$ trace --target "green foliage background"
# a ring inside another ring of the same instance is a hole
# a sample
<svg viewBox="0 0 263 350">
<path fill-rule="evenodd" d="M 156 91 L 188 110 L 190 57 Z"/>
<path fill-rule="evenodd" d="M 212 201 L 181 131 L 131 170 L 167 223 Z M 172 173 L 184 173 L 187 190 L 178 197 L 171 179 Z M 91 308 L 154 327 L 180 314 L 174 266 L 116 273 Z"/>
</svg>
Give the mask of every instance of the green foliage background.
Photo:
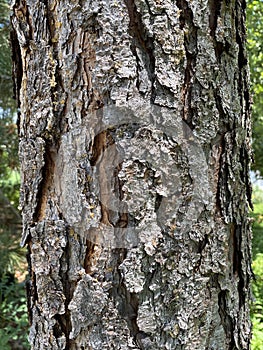
<svg viewBox="0 0 263 350">
<path fill-rule="evenodd" d="M 252 265 L 254 274 L 255 275 L 254 280 L 252 284 L 253 298 L 251 305 L 251 318 L 253 326 L 252 346 L 252 350 L 262 350 L 263 346 L 263 241 L 262 237 L 263 231 L 263 190 L 258 187 L 255 187 L 253 197 L 254 207 L 254 211 L 252 215 L 253 219 L 253 261 Z"/>
<path fill-rule="evenodd" d="M 253 169 L 261 178 L 263 175 L 263 144 L 262 140 L 263 134 L 263 49 L 263 0 L 247 0 L 247 45 L 249 54 L 251 77 L 253 100 L 252 116 L 253 124 L 253 140 L 254 160 Z M 254 299 L 251 305 L 251 317 L 253 328 L 252 345 L 251 343 L 252 350 L 263 350 L 263 191 L 259 186 L 255 185 L 253 194 L 254 212 L 252 213 L 253 221 L 253 261 L 252 265 L 255 276 L 255 279 L 252 284 L 253 296 Z"/>
<path fill-rule="evenodd" d="M 247 45 L 249 54 L 251 77 L 253 100 L 253 145 L 255 161 L 253 165 L 253 169 L 259 172 L 262 177 L 263 175 L 263 144 L 262 140 L 263 132 L 263 64 L 263 0 L 247 0 Z"/>
<path fill-rule="evenodd" d="M 25 350 L 30 348 L 27 340 L 28 326 L 26 304 L 25 282 L 18 283 L 15 277 L 15 273 L 19 270 L 25 270 L 25 252 L 20 248 L 19 244 L 21 228 L 21 218 L 17 208 L 18 207 L 20 179 L 19 175 L 18 146 L 18 142 L 16 122 L 16 104 L 13 98 L 11 52 L 9 42 L 9 5 L 7 0 L 0 0 L 0 223 L 0 257 L 1 261 L 0 266 L 0 350 L 11 350 L 16 349 Z"/>
</svg>

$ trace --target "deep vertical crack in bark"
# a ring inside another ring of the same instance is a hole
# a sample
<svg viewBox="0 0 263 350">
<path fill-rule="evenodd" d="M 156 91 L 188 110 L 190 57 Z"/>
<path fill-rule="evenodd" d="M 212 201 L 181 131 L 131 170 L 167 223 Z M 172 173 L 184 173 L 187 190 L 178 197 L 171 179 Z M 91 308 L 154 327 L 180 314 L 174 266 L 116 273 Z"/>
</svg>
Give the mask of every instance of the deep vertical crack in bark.
<svg viewBox="0 0 263 350">
<path fill-rule="evenodd" d="M 224 51 L 228 51 L 230 46 L 226 41 L 224 45 L 223 43 L 218 41 L 216 37 L 216 31 L 218 23 L 218 18 L 220 15 L 222 3 L 222 0 L 209 0 L 208 5 L 209 3 L 210 14 L 209 18 L 210 34 L 213 40 L 214 48 L 216 56 L 219 62 L 222 54 Z"/>
<path fill-rule="evenodd" d="M 192 92 L 193 80 L 195 69 L 195 60 L 198 53 L 197 44 L 197 29 L 193 21 L 193 13 L 186 0 L 176 0 L 176 4 L 180 11 L 180 18 L 179 16 L 180 24 L 180 29 L 184 31 L 184 28 L 187 27 L 187 31 L 185 31 L 184 38 L 184 43 L 186 58 L 186 63 L 184 79 L 184 83 L 182 95 L 182 101 L 183 107 L 182 114 L 182 118 L 188 125 L 191 129 L 195 128 L 192 122 L 194 111 L 191 105 Z"/>
<path fill-rule="evenodd" d="M 13 84 L 14 98 L 16 99 L 18 111 L 17 125 L 18 127 L 18 136 L 20 133 L 20 114 L 21 116 L 20 107 L 21 103 L 20 98 L 20 92 L 23 74 L 23 67 L 22 62 L 21 51 L 18 39 L 15 30 L 11 30 L 10 35 L 10 37 L 12 45 L 12 55 L 13 67 L 12 72 Z"/>
<path fill-rule="evenodd" d="M 55 165 L 54 155 L 56 151 L 54 150 L 52 145 L 47 141 L 45 147 L 44 161 L 44 165 L 42 169 L 42 180 L 39 185 L 39 191 L 37 195 L 38 199 L 38 201 L 36 209 L 34 215 L 34 220 L 36 223 L 43 220 L 45 218 L 46 212 L 46 208 L 48 204 L 48 200 L 50 195 L 50 190 L 52 186 L 53 182 L 53 177 L 54 173 Z"/>
<path fill-rule="evenodd" d="M 229 314 L 229 312 L 227 302 L 228 298 L 227 293 L 227 291 L 223 290 L 221 290 L 218 295 L 218 303 L 219 313 L 222 323 L 226 335 L 226 339 L 228 339 L 227 350 L 237 350 L 235 343 L 236 344 L 234 337 L 234 327 L 233 320 Z M 220 287 L 218 284 L 219 289 L 220 291 Z"/>
<path fill-rule="evenodd" d="M 156 95 L 155 86 L 155 66 L 154 43 L 154 38 L 150 37 L 147 33 L 147 29 L 144 24 L 140 12 L 138 11 L 134 0 L 124 0 L 125 4 L 126 4 L 130 21 L 129 26 L 129 32 L 132 38 L 132 44 L 131 49 L 137 61 L 137 68 L 138 70 L 139 60 L 136 50 L 137 49 L 141 51 L 144 66 L 148 74 L 148 77 L 151 82 L 151 95 L 150 99 L 151 103 L 154 103 Z"/>
<path fill-rule="evenodd" d="M 240 96 L 240 100 L 241 106 L 243 106 L 246 119 L 248 119 L 251 113 L 251 109 L 252 103 L 250 95 L 250 87 L 247 79 L 248 71 L 248 61 L 247 54 L 245 50 L 246 36 L 246 29 L 245 25 L 246 21 L 245 12 L 240 10 L 242 9 L 245 10 L 246 6 L 246 1 L 242 0 L 242 1 L 236 3 L 236 14 L 235 18 L 236 32 L 236 41 L 239 47 L 238 59 L 239 67 L 240 67 L 239 74 L 239 82 L 238 87 Z M 244 182 L 246 185 L 246 190 L 247 196 L 251 209 L 253 209 L 252 196 L 252 189 L 248 175 L 249 171 L 249 166 L 251 159 L 251 152 L 246 142 L 242 147 L 241 152 L 243 153 L 241 157 L 246 160 L 244 167 L 244 174 L 247 174 L 243 178 Z M 247 131 L 251 134 L 251 130 Z"/>
<path fill-rule="evenodd" d="M 70 339 L 70 333 L 72 329 L 71 321 L 70 316 L 70 311 L 68 307 L 70 302 L 72 299 L 74 290 L 76 286 L 76 282 L 70 281 L 69 278 L 69 273 L 71 261 L 70 260 L 70 245 L 69 238 L 68 239 L 64 252 L 64 255 L 61 260 L 61 264 L 63 264 L 63 259 L 64 257 L 64 263 L 68 264 L 67 265 L 67 268 L 65 273 L 61 273 L 61 277 L 63 282 L 63 286 L 65 298 L 65 314 L 63 315 L 56 315 L 58 316 L 57 321 L 58 321 L 62 331 L 64 332 L 66 339 L 66 343 L 65 350 L 69 350 L 73 348 L 71 346 L 74 342 L 74 341 Z M 69 237 L 69 231 L 68 227 L 67 229 L 68 233 L 67 237 Z"/>
<path fill-rule="evenodd" d="M 32 325 L 33 317 L 32 311 L 33 307 L 33 301 L 38 300 L 36 283 L 35 274 L 32 268 L 31 255 L 31 247 L 32 243 L 29 243 L 27 247 L 27 256 L 26 254 L 28 266 L 29 280 L 26 280 L 26 289 L 27 299 L 28 317 L 29 325 L 31 326 Z"/>
<path fill-rule="evenodd" d="M 113 251 L 114 260 L 116 263 L 114 267 L 115 282 L 110 292 L 110 294 L 116 305 L 118 309 L 120 315 L 126 322 L 132 336 L 136 344 L 140 349 L 144 349 L 144 348 L 140 340 L 147 335 L 144 332 L 140 331 L 137 322 L 139 302 L 139 297 L 136 293 L 132 293 L 128 290 L 126 285 L 121 274 L 119 267 L 126 257 L 127 253 L 127 249 L 120 248 Z"/>
</svg>

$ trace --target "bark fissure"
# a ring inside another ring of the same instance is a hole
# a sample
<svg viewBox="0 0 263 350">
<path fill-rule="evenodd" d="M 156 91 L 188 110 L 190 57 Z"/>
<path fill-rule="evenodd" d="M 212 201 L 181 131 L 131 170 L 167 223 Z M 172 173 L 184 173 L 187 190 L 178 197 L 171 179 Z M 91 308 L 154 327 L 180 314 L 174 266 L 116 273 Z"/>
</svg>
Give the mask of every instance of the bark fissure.
<svg viewBox="0 0 263 350">
<path fill-rule="evenodd" d="M 12 75 L 14 84 L 13 88 L 14 92 L 14 96 L 15 100 L 16 98 L 18 110 L 19 109 L 21 104 L 20 99 L 20 92 L 23 74 L 23 69 L 21 51 L 18 39 L 15 30 L 11 30 L 10 37 L 12 45 L 12 53 L 13 69 L 13 73 Z M 18 111 L 18 119 L 17 124 L 19 128 L 19 123 L 21 111 Z M 18 129 L 18 133 L 19 135 L 19 131 Z"/>
<path fill-rule="evenodd" d="M 94 261 L 95 247 L 96 247 L 95 243 L 91 242 L 90 240 L 86 240 L 86 251 L 84 261 L 84 268 L 86 273 L 88 274 L 92 274 L 94 265 L 93 259 Z"/>
<path fill-rule="evenodd" d="M 185 32 L 184 35 L 184 43 L 186 58 L 186 64 L 184 76 L 184 82 L 182 96 L 183 109 L 182 112 L 182 119 L 188 124 L 191 129 L 194 129 L 193 121 L 194 111 L 191 104 L 193 80 L 195 72 L 196 61 L 196 57 L 198 53 L 197 44 L 197 28 L 194 24 L 193 19 L 193 13 L 186 0 L 177 0 L 176 4 L 180 11 L 180 18 L 179 16 L 180 24 L 180 29 Z"/>
<path fill-rule="evenodd" d="M 137 322 L 139 302 L 139 298 L 136 293 L 132 293 L 128 290 L 121 273 L 119 267 L 126 257 L 127 253 L 127 249 L 115 249 L 114 252 L 116 264 L 114 267 L 115 283 L 110 291 L 111 296 L 115 302 L 118 309 L 120 315 L 126 322 L 132 336 L 136 344 L 139 348 L 143 350 L 144 348 L 141 342 L 142 337 L 143 338 L 147 336 L 141 330 L 140 332 Z"/>
<path fill-rule="evenodd" d="M 224 42 L 218 40 L 218 36 L 217 32 L 218 26 L 218 20 L 222 18 L 220 18 L 223 5 L 223 1 L 221 0 L 218 1 L 214 0 L 210 0 L 209 2 L 210 14 L 209 19 L 210 33 L 213 40 L 214 48 L 216 57 L 219 63 L 221 62 L 221 57 L 224 52 L 231 56 L 232 55 L 231 50 L 231 43 L 229 42 L 225 39 Z"/>
<path fill-rule="evenodd" d="M 39 190 L 37 196 L 38 200 L 34 215 L 34 222 L 38 222 L 42 220 L 45 216 L 45 212 L 47 207 L 51 188 L 53 183 L 53 177 L 55 169 L 54 151 L 53 146 L 50 145 L 48 141 L 47 140 L 46 144 L 44 156 L 44 165 L 42 169 L 42 180 L 39 185 Z"/>
<path fill-rule="evenodd" d="M 37 291 L 36 280 L 34 272 L 32 270 L 32 263 L 30 258 L 31 254 L 31 246 L 32 245 L 28 244 L 27 249 L 27 255 L 28 271 L 30 278 L 30 280 L 27 280 L 26 283 L 27 304 L 28 308 L 28 318 L 30 327 L 32 325 L 33 317 L 32 311 L 33 305 L 33 300 L 38 300 Z"/>
<path fill-rule="evenodd" d="M 239 305 L 240 309 L 244 306 L 245 302 L 245 289 L 247 284 L 245 280 L 244 279 L 243 266 L 242 268 L 243 263 L 244 255 L 243 257 L 242 246 L 243 242 L 242 241 L 242 230 L 241 225 L 235 224 L 234 229 L 234 262 L 233 266 L 234 272 L 235 273 L 237 274 L 239 278 L 238 283 L 239 297 L 240 295 L 239 301 Z"/>
<path fill-rule="evenodd" d="M 245 50 L 246 36 L 246 30 L 245 25 L 246 21 L 245 12 L 241 12 L 239 6 L 244 9 L 246 8 L 246 1 L 241 1 L 240 3 L 236 3 L 236 14 L 235 18 L 236 32 L 236 41 L 239 47 L 238 55 L 239 71 L 239 80 L 238 89 L 240 97 L 240 103 L 243 107 L 244 114 L 248 119 L 251 112 L 251 107 L 252 101 L 251 101 L 249 84 L 247 80 L 249 72 L 247 67 L 248 61 L 247 55 Z M 249 178 L 248 173 L 249 165 L 252 157 L 251 152 L 246 142 L 239 152 L 242 152 L 241 158 L 246 160 L 246 161 L 243 167 L 245 176 L 242 176 L 243 180 L 246 185 L 246 191 L 249 204 L 252 210 L 253 209 L 252 196 L 252 189 Z M 246 125 L 246 126 L 251 134 L 250 126 Z"/>
<path fill-rule="evenodd" d="M 15 15 L 15 18 L 13 18 L 13 24 L 16 28 L 16 32 L 20 43 L 23 48 L 28 47 L 29 43 L 32 38 L 32 34 L 33 30 L 31 26 L 31 22 L 29 14 L 28 7 L 25 0 L 16 0 L 13 6 L 13 10 Z"/>
<path fill-rule="evenodd" d="M 233 323 L 233 320 L 229 314 L 229 312 L 227 302 L 228 298 L 227 293 L 227 291 L 223 290 L 221 290 L 218 295 L 218 299 L 219 315 L 220 315 L 226 336 L 226 339 L 228 339 L 227 349 L 230 350 L 237 350 L 235 343 L 236 344 L 234 337 L 234 329 L 235 327 Z"/>
<path fill-rule="evenodd" d="M 132 38 L 132 44 L 131 49 L 133 54 L 136 58 L 137 64 L 137 71 L 140 64 L 140 60 L 137 53 L 138 48 L 141 52 L 144 66 L 148 74 L 148 77 L 151 82 L 151 94 L 150 100 L 153 104 L 156 96 L 155 87 L 155 83 L 156 79 L 155 72 L 155 67 L 154 44 L 154 38 L 150 37 L 147 33 L 147 29 L 143 23 L 141 15 L 138 11 L 134 0 L 124 0 L 127 7 L 130 21 L 129 26 L 129 32 Z M 137 87 L 138 86 L 138 80 L 137 82 Z"/>
<path fill-rule="evenodd" d="M 70 256 L 70 243 L 68 239 L 64 252 L 64 256 L 62 256 L 61 261 L 61 268 L 65 263 L 67 268 L 66 268 L 65 272 L 61 271 L 60 270 L 60 275 L 63 282 L 63 290 L 65 297 L 65 314 L 61 315 L 58 314 L 55 316 L 61 328 L 61 331 L 65 333 L 64 334 L 66 338 L 65 350 L 69 350 L 72 348 L 73 342 L 70 338 L 70 333 L 72 329 L 72 326 L 70 316 L 70 311 L 68 307 L 70 302 L 72 299 L 74 290 L 76 286 L 76 282 L 70 280 L 69 275 L 70 263 L 71 265 Z"/>
<path fill-rule="evenodd" d="M 110 135 L 108 131 L 104 131 L 95 136 L 94 141 L 92 148 L 92 155 L 90 161 L 91 166 L 96 166 L 99 171 L 99 177 L 100 193 L 107 193 L 108 190 L 107 185 L 108 185 L 107 180 L 108 175 L 106 172 L 108 171 L 104 167 L 102 163 L 102 159 L 104 152 L 108 146 L 112 145 L 114 142 Z M 108 203 L 103 201 L 102 198 L 99 201 L 101 209 L 101 223 L 107 226 L 112 226 L 112 223 L 110 221 L 110 214 L 109 210 L 107 206 Z"/>
<path fill-rule="evenodd" d="M 224 207 L 222 201 L 222 188 L 224 180 L 224 176 L 222 174 L 222 169 L 224 169 L 225 171 L 224 175 L 226 175 L 227 174 L 225 169 L 226 165 L 225 164 L 225 157 L 226 149 L 225 136 L 223 135 L 219 138 L 221 139 L 220 143 L 219 166 L 219 172 L 217 177 L 217 181 L 216 200 L 216 208 L 223 218 L 224 216 Z M 220 112 L 221 112 L 221 105 L 217 102 L 217 107 Z M 226 187 L 226 183 L 224 187 L 225 189 Z M 218 99 L 215 100 L 218 101 Z"/>
<path fill-rule="evenodd" d="M 58 31 L 60 24 L 58 21 L 56 11 L 56 4 L 53 5 L 52 12 L 48 1 L 44 1 L 46 12 L 46 18 L 48 37 L 49 44 L 50 48 L 49 55 L 51 67 L 50 90 L 50 96 L 52 104 L 52 120 L 47 126 L 46 138 L 48 139 L 51 138 L 53 143 L 56 144 L 57 150 L 59 147 L 60 139 L 63 134 L 63 130 L 67 127 L 65 119 L 65 111 L 67 99 L 65 92 L 63 81 L 63 75 L 61 71 L 59 54 L 58 39 L 59 36 Z"/>
<path fill-rule="evenodd" d="M 218 16 L 220 16 L 221 7 L 222 3 L 222 0 L 217 0 L 219 1 L 214 0 L 210 0 L 209 2 L 210 14 L 209 18 L 210 32 L 212 37 L 215 38 L 215 35 L 217 26 Z"/>
<path fill-rule="evenodd" d="M 92 147 L 92 151 L 90 159 L 90 162 L 91 166 L 95 166 L 99 161 L 100 156 L 102 155 L 107 146 L 107 131 L 102 131 L 94 137 L 94 139 Z"/>
</svg>

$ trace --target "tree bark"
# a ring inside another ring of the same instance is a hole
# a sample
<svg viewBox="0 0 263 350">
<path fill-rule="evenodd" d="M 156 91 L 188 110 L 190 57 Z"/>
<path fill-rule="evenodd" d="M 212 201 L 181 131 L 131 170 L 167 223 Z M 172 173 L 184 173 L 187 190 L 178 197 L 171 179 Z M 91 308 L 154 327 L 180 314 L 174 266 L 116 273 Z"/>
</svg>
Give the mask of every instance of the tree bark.
<svg viewBox="0 0 263 350">
<path fill-rule="evenodd" d="M 250 108 L 247 58 L 245 50 L 245 0 L 165 0 L 161 1 L 123 0 L 14 0 L 12 6 L 12 38 L 16 92 L 20 110 L 21 203 L 23 219 L 22 245 L 27 245 L 31 280 L 28 290 L 29 311 L 31 327 L 29 337 L 32 349 L 168 349 L 197 350 L 248 349 L 251 334 L 249 317 L 251 236 L 248 217 L 250 198 L 249 166 L 250 160 Z"/>
</svg>

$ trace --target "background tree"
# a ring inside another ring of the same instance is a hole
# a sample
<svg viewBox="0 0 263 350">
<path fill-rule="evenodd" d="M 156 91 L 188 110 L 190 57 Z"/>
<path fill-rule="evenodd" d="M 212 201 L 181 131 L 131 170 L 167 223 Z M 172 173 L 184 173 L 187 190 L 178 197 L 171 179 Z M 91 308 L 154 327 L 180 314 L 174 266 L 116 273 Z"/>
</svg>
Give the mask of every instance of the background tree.
<svg viewBox="0 0 263 350">
<path fill-rule="evenodd" d="M 133 1 L 48 1 L 18 0 L 13 3 L 13 31 L 12 39 L 16 77 L 16 89 L 21 109 L 20 130 L 20 152 L 22 172 L 23 243 L 28 245 L 32 281 L 28 296 L 31 326 L 30 341 L 33 349 L 249 349 L 250 331 L 249 315 L 250 245 L 250 231 L 248 225 L 250 138 L 250 109 L 245 41 L 245 1 L 168 1 L 157 2 Z"/>
</svg>

